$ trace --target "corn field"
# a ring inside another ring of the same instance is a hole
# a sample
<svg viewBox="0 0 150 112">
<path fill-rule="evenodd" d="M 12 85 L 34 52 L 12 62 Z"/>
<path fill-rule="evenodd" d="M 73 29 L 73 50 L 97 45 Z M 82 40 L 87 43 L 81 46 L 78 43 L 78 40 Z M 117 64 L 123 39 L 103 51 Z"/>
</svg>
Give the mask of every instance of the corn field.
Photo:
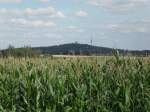
<svg viewBox="0 0 150 112">
<path fill-rule="evenodd" d="M 0 61 L 0 112 L 150 112 L 150 58 L 146 58 L 122 57 L 117 56 L 113 57 L 74 58 L 53 58 L 55 59 L 47 58 L 1 58 Z"/>
</svg>

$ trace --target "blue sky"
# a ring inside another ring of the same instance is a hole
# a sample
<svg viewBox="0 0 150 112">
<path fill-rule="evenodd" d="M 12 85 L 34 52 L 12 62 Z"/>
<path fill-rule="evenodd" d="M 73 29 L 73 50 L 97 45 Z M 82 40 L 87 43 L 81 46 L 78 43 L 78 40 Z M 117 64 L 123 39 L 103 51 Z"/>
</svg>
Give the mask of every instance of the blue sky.
<svg viewBox="0 0 150 112">
<path fill-rule="evenodd" d="M 26 45 L 33 46 L 49 46 L 59 44 L 76 42 L 90 44 L 91 37 L 93 40 L 93 44 L 99 46 L 118 48 L 129 49 L 150 49 L 150 11 L 150 0 L 0 0 L 0 49 L 7 48 L 9 44 L 19 47 Z"/>
</svg>

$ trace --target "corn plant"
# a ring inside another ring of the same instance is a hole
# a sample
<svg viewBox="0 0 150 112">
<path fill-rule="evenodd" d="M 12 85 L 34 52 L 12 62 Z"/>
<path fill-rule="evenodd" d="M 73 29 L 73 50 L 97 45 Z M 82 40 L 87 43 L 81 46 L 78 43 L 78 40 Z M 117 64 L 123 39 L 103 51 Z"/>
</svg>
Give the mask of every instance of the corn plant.
<svg viewBox="0 0 150 112">
<path fill-rule="evenodd" d="M 5 112 L 149 112 L 150 110 L 150 58 L 121 57 L 118 53 L 115 53 L 115 57 L 104 57 L 82 58 L 69 58 L 65 59 L 61 58 L 2 58 L 0 60 L 0 111 Z"/>
</svg>

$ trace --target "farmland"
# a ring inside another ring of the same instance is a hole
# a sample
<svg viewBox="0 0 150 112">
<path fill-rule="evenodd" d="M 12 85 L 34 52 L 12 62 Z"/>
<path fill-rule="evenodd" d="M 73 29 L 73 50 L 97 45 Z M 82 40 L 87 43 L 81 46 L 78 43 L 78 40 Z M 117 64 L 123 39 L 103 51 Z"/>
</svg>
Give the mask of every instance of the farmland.
<svg viewBox="0 0 150 112">
<path fill-rule="evenodd" d="M 150 110 L 150 58 L 136 57 L 119 57 L 117 54 L 113 57 L 59 57 L 57 56 L 53 58 L 48 57 L 46 58 L 15 58 L 11 57 L 7 58 L 0 58 L 0 111 L 5 112 L 149 112 Z"/>
</svg>

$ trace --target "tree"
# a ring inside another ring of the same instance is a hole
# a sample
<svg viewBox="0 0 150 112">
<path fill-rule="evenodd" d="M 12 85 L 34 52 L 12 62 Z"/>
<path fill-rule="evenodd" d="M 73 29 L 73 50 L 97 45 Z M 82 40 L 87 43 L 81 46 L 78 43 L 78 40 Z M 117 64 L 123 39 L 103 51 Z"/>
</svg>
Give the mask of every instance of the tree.
<svg viewBox="0 0 150 112">
<path fill-rule="evenodd" d="M 9 46 L 6 50 L 1 51 L 1 55 L 4 57 L 10 57 L 8 56 L 19 57 L 36 57 L 40 56 L 41 52 L 39 50 L 35 50 L 28 46 L 27 46 L 20 48 L 16 48 L 10 45 Z"/>
</svg>

